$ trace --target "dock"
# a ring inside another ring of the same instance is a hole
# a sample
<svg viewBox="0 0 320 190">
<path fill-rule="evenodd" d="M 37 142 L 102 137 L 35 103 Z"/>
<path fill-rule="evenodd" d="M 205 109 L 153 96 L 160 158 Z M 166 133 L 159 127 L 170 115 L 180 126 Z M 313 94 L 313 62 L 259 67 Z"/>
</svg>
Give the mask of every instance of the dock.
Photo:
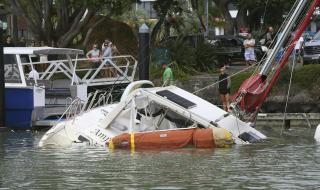
<svg viewBox="0 0 320 190">
<path fill-rule="evenodd" d="M 286 113 L 285 118 L 285 125 L 289 126 L 298 127 L 313 127 L 317 126 L 320 122 L 320 113 Z M 282 126 L 283 124 L 284 117 L 284 113 L 259 113 L 257 117 L 257 120 L 256 125 L 259 126 L 267 126 L 265 125 L 272 126 Z"/>
</svg>

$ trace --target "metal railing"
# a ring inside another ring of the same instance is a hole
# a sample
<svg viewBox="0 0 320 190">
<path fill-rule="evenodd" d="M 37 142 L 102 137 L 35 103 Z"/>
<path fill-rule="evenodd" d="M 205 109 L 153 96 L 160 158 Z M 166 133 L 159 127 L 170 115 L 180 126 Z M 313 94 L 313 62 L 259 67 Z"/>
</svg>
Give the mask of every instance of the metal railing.
<svg viewBox="0 0 320 190">
<path fill-rule="evenodd" d="M 84 112 L 85 111 L 104 105 L 108 104 L 112 104 L 112 96 L 111 92 L 100 90 L 96 90 L 95 92 L 89 93 L 87 101 L 84 101 L 77 97 L 73 99 L 69 97 L 67 98 L 67 102 L 70 102 L 70 104 L 66 104 L 66 109 L 59 119 L 58 121 L 59 121 L 63 118 L 64 118 L 68 119 L 66 120 L 73 119 L 78 115 Z"/>
<path fill-rule="evenodd" d="M 27 63 L 22 63 L 23 69 L 25 71 L 31 68 L 36 71 L 39 75 L 38 80 L 43 80 L 66 79 L 70 80 L 70 85 L 79 84 L 85 84 L 89 86 L 105 85 L 117 83 L 128 83 L 133 82 L 137 66 L 137 60 L 133 56 L 129 55 L 121 55 L 123 56 L 105 57 L 100 59 L 96 59 L 80 58 L 60 60 L 48 61 L 35 62 Z M 29 77 L 28 73 L 25 73 L 25 78 L 28 79 Z M 35 79 L 35 83 L 37 82 Z"/>
</svg>

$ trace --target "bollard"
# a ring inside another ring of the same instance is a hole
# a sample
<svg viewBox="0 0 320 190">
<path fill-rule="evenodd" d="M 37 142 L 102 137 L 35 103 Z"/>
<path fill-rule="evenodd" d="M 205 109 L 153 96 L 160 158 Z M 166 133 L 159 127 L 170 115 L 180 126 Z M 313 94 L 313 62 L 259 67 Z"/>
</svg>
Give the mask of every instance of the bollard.
<svg viewBox="0 0 320 190">
<path fill-rule="evenodd" d="M 290 119 L 285 119 L 285 121 L 284 125 L 286 130 L 290 129 L 291 128 L 291 124 Z"/>
<path fill-rule="evenodd" d="M 145 24 L 143 24 L 139 29 L 139 80 L 149 80 L 149 71 L 150 53 L 150 42 L 149 44 L 150 39 L 149 32 L 149 27 Z"/>
</svg>

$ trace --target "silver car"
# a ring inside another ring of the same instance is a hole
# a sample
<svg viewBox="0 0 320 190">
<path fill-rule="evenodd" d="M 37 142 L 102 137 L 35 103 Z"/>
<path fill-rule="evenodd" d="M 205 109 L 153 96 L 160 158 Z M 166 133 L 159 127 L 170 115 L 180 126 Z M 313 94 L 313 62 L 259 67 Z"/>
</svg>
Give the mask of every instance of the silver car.
<svg viewBox="0 0 320 190">
<path fill-rule="evenodd" d="M 315 35 L 312 39 L 306 42 L 305 42 L 303 50 L 303 63 L 306 64 L 311 64 L 309 63 L 315 64 L 320 63 L 320 31 L 315 34 Z"/>
</svg>

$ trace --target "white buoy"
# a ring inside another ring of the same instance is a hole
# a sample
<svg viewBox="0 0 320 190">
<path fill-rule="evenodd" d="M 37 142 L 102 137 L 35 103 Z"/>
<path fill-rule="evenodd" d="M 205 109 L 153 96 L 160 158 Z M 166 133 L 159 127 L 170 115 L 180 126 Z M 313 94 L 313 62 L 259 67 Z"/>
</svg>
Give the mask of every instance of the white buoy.
<svg viewBox="0 0 320 190">
<path fill-rule="evenodd" d="M 318 125 L 315 132 L 314 139 L 319 142 L 320 142 L 320 124 L 318 124 Z"/>
</svg>

